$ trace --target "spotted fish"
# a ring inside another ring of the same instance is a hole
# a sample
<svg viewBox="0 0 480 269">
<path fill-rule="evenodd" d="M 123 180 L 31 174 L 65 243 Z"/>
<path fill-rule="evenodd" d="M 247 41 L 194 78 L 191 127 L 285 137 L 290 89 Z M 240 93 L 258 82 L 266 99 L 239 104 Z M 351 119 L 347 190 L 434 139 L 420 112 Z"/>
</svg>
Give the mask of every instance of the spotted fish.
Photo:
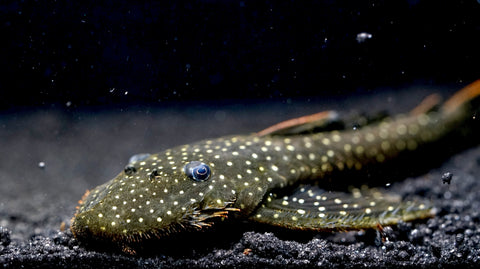
<svg viewBox="0 0 480 269">
<path fill-rule="evenodd" d="M 87 192 L 82 199 L 72 222 L 71 229 L 75 237 L 81 242 L 111 242 L 129 253 L 135 253 L 135 244 L 188 231 L 201 231 L 227 219 L 241 219 L 293 229 L 324 231 L 368 229 L 433 216 L 433 206 L 422 200 L 401 201 L 400 197 L 375 188 L 353 187 L 348 190 L 335 188 L 347 182 L 352 183 L 366 174 L 366 170 L 392 163 L 398 157 L 414 151 L 447 137 L 461 127 L 469 124 L 477 108 L 473 102 L 480 93 L 480 79 L 460 91 L 439 107 L 435 98 L 428 98 L 409 114 L 385 119 L 361 126 L 355 129 L 330 127 L 337 113 L 328 111 L 283 122 L 255 134 L 228 136 L 175 147 L 159 153 L 135 155 L 121 173 L 113 179 Z"/>
</svg>

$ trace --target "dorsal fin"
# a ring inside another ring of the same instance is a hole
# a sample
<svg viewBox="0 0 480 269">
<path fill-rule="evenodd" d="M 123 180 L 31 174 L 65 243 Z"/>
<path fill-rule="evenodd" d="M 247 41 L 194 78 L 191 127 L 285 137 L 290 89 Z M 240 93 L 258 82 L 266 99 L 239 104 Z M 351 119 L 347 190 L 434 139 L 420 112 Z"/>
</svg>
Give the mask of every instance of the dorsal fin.
<svg viewBox="0 0 480 269">
<path fill-rule="evenodd" d="M 325 111 L 292 119 L 281 122 L 271 126 L 257 133 L 258 136 L 273 135 L 290 135 L 303 133 L 308 131 L 312 131 L 318 129 L 334 129 L 330 124 L 335 122 L 338 118 L 338 114 L 334 111 Z"/>
</svg>

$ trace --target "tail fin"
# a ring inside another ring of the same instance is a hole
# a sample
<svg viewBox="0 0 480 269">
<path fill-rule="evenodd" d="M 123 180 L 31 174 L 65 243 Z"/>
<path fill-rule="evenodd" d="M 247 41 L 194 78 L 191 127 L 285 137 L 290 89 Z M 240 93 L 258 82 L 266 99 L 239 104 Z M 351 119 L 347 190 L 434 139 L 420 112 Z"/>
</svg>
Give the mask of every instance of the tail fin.
<svg viewBox="0 0 480 269">
<path fill-rule="evenodd" d="M 480 95 L 480 79 L 468 85 L 459 91 L 444 103 L 442 110 L 448 114 L 456 112 L 454 111 L 465 109 L 467 113 L 468 111 L 476 109 L 476 107 L 472 107 L 472 102 L 477 100 Z"/>
</svg>

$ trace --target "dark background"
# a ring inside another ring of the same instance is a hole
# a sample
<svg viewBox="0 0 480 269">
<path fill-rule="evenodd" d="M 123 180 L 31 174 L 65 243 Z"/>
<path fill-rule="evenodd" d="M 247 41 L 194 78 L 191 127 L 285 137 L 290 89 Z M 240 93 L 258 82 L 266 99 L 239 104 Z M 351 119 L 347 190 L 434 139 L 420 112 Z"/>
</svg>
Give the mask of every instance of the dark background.
<svg viewBox="0 0 480 269">
<path fill-rule="evenodd" d="M 5 1 L 0 2 L 0 104 L 2 109 L 24 105 L 47 106 L 53 104 L 79 106 L 131 103 L 155 105 L 165 100 L 217 100 L 233 98 L 280 98 L 298 96 L 319 96 L 368 90 L 373 87 L 411 84 L 420 81 L 436 84 L 460 83 L 478 78 L 480 66 L 480 4 L 476 0 L 334 1 L 217 1 L 213 0 L 195 1 Z M 356 41 L 357 33 L 368 32 L 372 37 L 362 42 Z"/>
</svg>

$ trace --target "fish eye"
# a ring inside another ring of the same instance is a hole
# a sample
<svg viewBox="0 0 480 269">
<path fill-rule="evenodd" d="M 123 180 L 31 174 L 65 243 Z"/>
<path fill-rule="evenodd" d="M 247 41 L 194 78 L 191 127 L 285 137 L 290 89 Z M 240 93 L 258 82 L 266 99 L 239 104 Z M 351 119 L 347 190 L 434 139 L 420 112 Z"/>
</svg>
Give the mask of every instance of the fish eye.
<svg viewBox="0 0 480 269">
<path fill-rule="evenodd" d="M 204 181 L 208 180 L 211 174 L 211 172 L 210 167 L 206 164 L 199 161 L 194 161 L 187 163 L 184 167 L 184 173 L 191 179 L 195 181 Z"/>
<path fill-rule="evenodd" d="M 134 174 L 136 172 L 136 168 L 132 165 L 128 165 L 124 168 L 124 172 L 126 175 L 130 175 L 129 176 Z"/>
</svg>

